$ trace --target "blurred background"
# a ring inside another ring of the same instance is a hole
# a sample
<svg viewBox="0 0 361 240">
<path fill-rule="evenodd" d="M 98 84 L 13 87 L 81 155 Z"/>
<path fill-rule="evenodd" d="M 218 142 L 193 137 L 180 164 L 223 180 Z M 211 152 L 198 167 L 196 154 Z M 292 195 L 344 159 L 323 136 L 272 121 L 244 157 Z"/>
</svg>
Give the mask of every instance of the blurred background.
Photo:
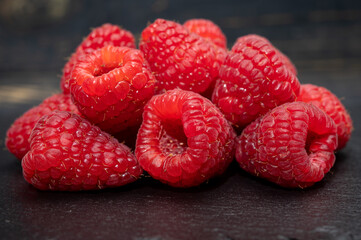
<svg viewBox="0 0 361 240">
<path fill-rule="evenodd" d="M 291 58 L 300 69 L 306 68 L 329 69 L 341 68 L 360 69 L 361 45 L 361 1 L 348 0 L 274 1 L 255 0 L 249 1 L 220 0 L 213 1 L 205 0 L 201 1 L 191 0 L 180 1 L 160 0 L 141 1 L 137 0 L 128 1 L 42 0 L 0 0 L 0 71 L 54 71 L 60 73 L 66 59 L 85 36 L 89 33 L 91 28 L 99 26 L 106 22 L 117 24 L 129 30 L 138 37 L 143 29 L 157 18 L 164 18 L 182 23 L 190 18 L 209 18 L 221 27 L 228 39 L 228 44 L 230 48 L 237 37 L 250 33 L 257 33 L 268 38 Z"/>
<path fill-rule="evenodd" d="M 330 81 L 344 81 L 360 77 L 361 69 L 361 1 L 345 0 L 308 0 L 298 1 L 280 0 L 272 1 L 256 0 L 248 1 L 226 0 L 185 0 L 181 1 L 159 0 L 142 1 L 138 0 L 127 1 L 43 0 L 0 0 L 0 104 L 10 110 L 16 107 L 18 115 L 31 105 L 37 104 L 44 98 L 59 90 L 59 79 L 66 60 L 92 28 L 99 26 L 106 22 L 117 24 L 130 31 L 139 39 L 142 30 L 157 18 L 175 20 L 181 23 L 191 18 L 207 18 L 219 25 L 227 37 L 229 49 L 238 37 L 252 32 L 265 36 L 277 47 L 290 57 L 298 69 L 300 81 L 326 84 Z M 337 94 L 344 94 L 336 89 L 330 89 Z M 16 104 L 8 106 L 3 103 Z"/>
</svg>

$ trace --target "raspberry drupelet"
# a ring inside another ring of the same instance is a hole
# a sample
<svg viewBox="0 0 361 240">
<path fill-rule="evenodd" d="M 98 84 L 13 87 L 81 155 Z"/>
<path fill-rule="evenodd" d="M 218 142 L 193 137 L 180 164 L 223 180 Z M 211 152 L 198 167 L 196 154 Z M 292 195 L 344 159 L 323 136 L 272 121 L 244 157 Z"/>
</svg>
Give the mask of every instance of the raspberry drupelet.
<svg viewBox="0 0 361 240">
<path fill-rule="evenodd" d="M 138 133 L 135 153 L 138 160 L 143 169 L 149 173 L 152 177 L 172 186 L 177 187 L 189 187 L 198 185 L 212 177 L 223 173 L 234 157 L 234 141 L 235 135 L 234 130 L 218 109 L 207 99 L 196 93 L 178 89 L 170 90 L 163 94 L 154 96 L 146 105 L 143 116 L 143 122 Z"/>
</svg>

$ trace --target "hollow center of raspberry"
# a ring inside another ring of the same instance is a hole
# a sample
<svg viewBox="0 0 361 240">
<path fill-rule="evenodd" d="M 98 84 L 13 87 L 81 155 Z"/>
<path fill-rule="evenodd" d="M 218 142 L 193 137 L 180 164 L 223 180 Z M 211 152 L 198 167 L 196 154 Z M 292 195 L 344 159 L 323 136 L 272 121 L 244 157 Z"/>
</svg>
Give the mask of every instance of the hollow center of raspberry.
<svg viewBox="0 0 361 240">
<path fill-rule="evenodd" d="M 183 153 L 187 147 L 187 138 L 184 133 L 182 124 L 180 120 L 171 120 L 173 121 L 166 120 L 168 121 L 162 123 L 162 129 L 160 137 L 160 147 L 163 153 L 167 155 L 171 154 L 175 154 L 174 155 Z"/>
<path fill-rule="evenodd" d="M 117 68 L 121 67 L 123 65 L 115 65 L 117 66 L 111 65 L 103 65 L 94 69 L 93 76 L 97 77 L 100 76 L 101 76 L 108 73 L 114 69 Z"/>
<path fill-rule="evenodd" d="M 305 147 L 306 150 L 308 155 L 310 155 L 312 152 L 310 148 L 312 143 L 316 140 L 317 137 L 318 139 L 318 135 L 313 132 L 309 131 L 307 134 L 307 137 Z"/>
</svg>

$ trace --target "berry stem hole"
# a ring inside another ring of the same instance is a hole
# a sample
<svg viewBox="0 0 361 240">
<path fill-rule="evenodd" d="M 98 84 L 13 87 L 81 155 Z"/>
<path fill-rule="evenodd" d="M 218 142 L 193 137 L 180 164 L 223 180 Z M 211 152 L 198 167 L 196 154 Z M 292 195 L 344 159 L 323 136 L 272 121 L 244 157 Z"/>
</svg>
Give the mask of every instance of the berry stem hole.
<svg viewBox="0 0 361 240">
<path fill-rule="evenodd" d="M 311 150 L 310 149 L 313 142 L 317 139 L 318 135 L 311 131 L 308 131 L 306 140 L 305 147 L 306 150 L 308 155 L 312 154 Z"/>
<path fill-rule="evenodd" d="M 186 150 L 187 146 L 187 138 L 184 132 L 183 127 L 181 120 L 167 120 L 162 122 L 162 129 L 160 135 L 160 144 L 162 152 L 167 155 L 172 154 L 180 154 L 184 152 Z"/>
<path fill-rule="evenodd" d="M 104 75 L 108 73 L 116 68 L 122 67 L 118 65 L 102 65 L 102 66 L 95 68 L 93 74 L 94 77 L 98 77 Z"/>
</svg>

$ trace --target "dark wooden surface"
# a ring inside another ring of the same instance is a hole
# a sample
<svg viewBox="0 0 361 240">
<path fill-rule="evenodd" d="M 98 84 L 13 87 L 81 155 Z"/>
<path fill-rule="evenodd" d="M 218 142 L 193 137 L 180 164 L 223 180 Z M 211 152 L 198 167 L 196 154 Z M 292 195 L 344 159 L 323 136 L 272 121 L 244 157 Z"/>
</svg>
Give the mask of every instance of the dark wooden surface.
<svg viewBox="0 0 361 240">
<path fill-rule="evenodd" d="M 361 132 L 360 128 L 361 112 L 361 4 L 350 1 L 278 1 L 244 3 L 236 1 L 207 1 L 178 3 L 162 1 L 116 3 L 111 1 L 103 6 L 91 1 L 86 4 L 81 0 L 73 8 L 65 10 L 61 17 L 45 23 L 41 21 L 45 16 L 22 18 L 9 14 L 4 14 L 4 3 L 20 1 L 1 1 L 0 6 L 1 21 L 0 26 L 0 230 L 0 239 L 150 239 L 154 240 L 173 239 L 294 239 L 326 239 L 349 240 L 361 239 Z M 91 26 L 97 26 L 107 21 L 120 24 L 138 34 L 148 21 L 153 21 L 157 16 L 182 21 L 194 17 L 205 17 L 215 20 L 224 30 L 231 45 L 238 36 L 253 32 L 264 35 L 291 57 L 298 67 L 300 83 L 311 83 L 324 86 L 339 96 L 354 120 L 354 129 L 352 137 L 346 148 L 336 154 L 337 158 L 335 165 L 323 181 L 308 189 L 284 189 L 251 176 L 240 169 L 234 162 L 224 175 L 198 187 L 187 189 L 174 189 L 149 178 L 144 178 L 128 186 L 99 191 L 69 193 L 65 192 L 41 192 L 26 183 L 22 176 L 20 162 L 7 151 L 4 144 L 6 130 L 16 118 L 28 109 L 59 90 L 59 74 L 64 63 L 64 58 L 70 54 Z M 124 15 L 116 15 L 116 8 Z M 138 10 L 132 14 L 127 12 Z"/>
</svg>

